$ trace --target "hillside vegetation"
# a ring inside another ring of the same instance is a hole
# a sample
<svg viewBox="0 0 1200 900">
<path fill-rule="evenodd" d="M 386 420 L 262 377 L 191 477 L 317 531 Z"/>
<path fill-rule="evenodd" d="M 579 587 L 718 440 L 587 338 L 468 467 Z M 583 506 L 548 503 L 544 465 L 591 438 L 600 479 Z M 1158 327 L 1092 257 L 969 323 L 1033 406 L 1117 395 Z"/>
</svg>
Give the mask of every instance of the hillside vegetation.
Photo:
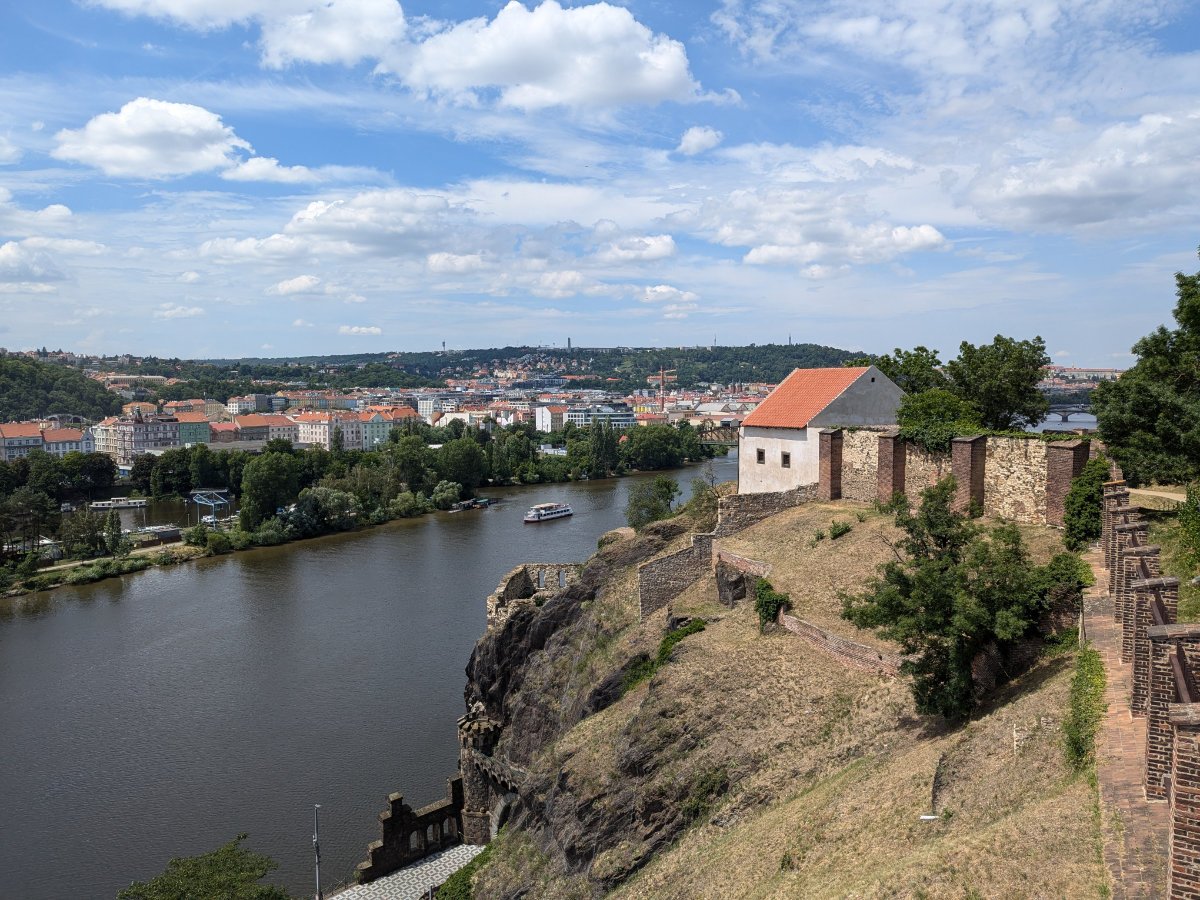
<svg viewBox="0 0 1200 900">
<path fill-rule="evenodd" d="M 848 668 L 779 628 L 761 632 L 751 603 L 720 607 L 713 578 L 701 579 L 673 604 L 674 623 L 661 613 L 644 623 L 637 622 L 636 563 L 686 543 L 683 524 L 669 521 L 607 546 L 589 564 L 580 583 L 538 609 L 516 614 L 503 631 L 482 641 L 472 661 L 468 694 L 502 710 L 507 726 L 497 752 L 530 772 L 517 811 L 474 880 L 478 898 L 983 897 L 1095 897 L 1104 885 L 1093 787 L 1065 761 L 1061 724 L 1067 712 L 1072 655 L 1045 658 L 1004 688 L 965 726 L 952 728 L 939 718 L 917 715 L 907 684 Z M 732 549 L 772 563 L 771 583 L 791 593 L 795 614 L 864 643 L 881 643 L 840 619 L 837 591 L 853 588 L 890 554 L 888 518 L 844 504 L 813 504 L 778 515 L 738 535 Z M 683 636 L 644 680 L 628 677 L 686 617 L 704 619 L 705 629 Z M 1034 561 L 1045 562 L 1060 546 L 1056 532 L 1026 529 Z M 812 538 L 835 518 L 853 526 L 837 540 Z M 936 821 L 920 821 L 933 807 Z"/>
<path fill-rule="evenodd" d="M 122 404 L 120 397 L 106 390 L 101 384 L 86 377 L 78 369 L 44 363 L 22 357 L 2 357 L 0 361 L 0 421 L 35 419 L 52 413 L 75 414 L 90 419 L 98 419 L 119 412 Z"/>
</svg>

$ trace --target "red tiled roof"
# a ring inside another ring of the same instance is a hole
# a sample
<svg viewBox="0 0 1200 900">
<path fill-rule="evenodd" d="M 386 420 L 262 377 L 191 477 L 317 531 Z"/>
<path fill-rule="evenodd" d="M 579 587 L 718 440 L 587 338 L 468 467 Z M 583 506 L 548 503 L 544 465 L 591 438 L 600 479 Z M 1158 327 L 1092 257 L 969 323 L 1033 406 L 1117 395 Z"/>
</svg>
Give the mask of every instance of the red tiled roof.
<svg viewBox="0 0 1200 900">
<path fill-rule="evenodd" d="M 803 428 L 862 375 L 867 371 L 866 367 L 847 368 L 796 369 L 742 421 L 745 426 L 788 428 Z"/>
<path fill-rule="evenodd" d="M 77 429 L 63 428 L 58 429 L 46 429 L 42 434 L 44 441 L 49 443 L 66 442 L 79 442 L 83 440 L 83 432 Z"/>
<path fill-rule="evenodd" d="M 9 438 L 25 438 L 38 437 L 42 432 L 41 427 L 35 423 L 7 423 L 5 424 L 0 424 L 0 437 Z"/>
<path fill-rule="evenodd" d="M 238 428 L 244 428 L 267 427 L 273 424 L 272 419 L 265 415 L 253 414 L 234 416 L 234 421 Z"/>
<path fill-rule="evenodd" d="M 209 421 L 206 414 L 200 411 L 190 411 L 186 412 L 179 412 L 172 415 L 181 423 L 201 423 Z"/>
<path fill-rule="evenodd" d="M 210 427 L 212 432 L 234 432 L 237 430 L 237 426 L 233 423 L 212 423 Z"/>
</svg>

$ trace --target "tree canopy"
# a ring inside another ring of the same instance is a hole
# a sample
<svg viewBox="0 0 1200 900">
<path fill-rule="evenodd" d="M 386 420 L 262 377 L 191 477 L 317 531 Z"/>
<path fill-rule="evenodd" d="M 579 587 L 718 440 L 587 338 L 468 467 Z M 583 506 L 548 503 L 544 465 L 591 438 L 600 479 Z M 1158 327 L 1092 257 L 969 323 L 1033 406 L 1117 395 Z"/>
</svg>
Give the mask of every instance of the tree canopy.
<svg viewBox="0 0 1200 900">
<path fill-rule="evenodd" d="M 1097 417 L 1100 433 L 1110 453 L 1120 465 L 1127 480 L 1134 485 L 1150 482 L 1177 484 L 1200 478 L 1200 273 L 1189 275 L 1176 273 L 1177 301 L 1173 314 L 1177 327 L 1172 329 L 1161 326 L 1135 343 L 1132 349 L 1139 361 L 1116 381 L 1102 383 L 1095 389 L 1092 407 Z"/>
<path fill-rule="evenodd" d="M 0 357 L 0 421 L 16 421 L 40 418 L 50 414 L 72 414 L 95 420 L 120 412 L 123 400 L 98 382 L 88 378 L 79 370 L 62 365 L 44 363 L 24 357 Z"/>
<path fill-rule="evenodd" d="M 278 865 L 268 857 L 246 849 L 240 845 L 247 836 L 241 833 L 237 838 L 214 851 L 193 857 L 171 859 L 164 872 L 147 882 L 136 882 L 118 893 L 117 900 L 199 900 L 203 898 L 220 898 L 224 900 L 289 900 L 289 895 L 279 887 L 258 882 Z"/>
<path fill-rule="evenodd" d="M 952 392 L 973 406 L 982 425 L 987 429 L 1004 430 L 1038 424 L 1045 416 L 1050 403 L 1036 387 L 1042 376 L 1042 367 L 1050 363 L 1042 337 L 1019 341 L 998 334 L 990 344 L 976 346 L 964 341 L 960 346 L 959 356 L 946 364 L 945 369 Z"/>
</svg>

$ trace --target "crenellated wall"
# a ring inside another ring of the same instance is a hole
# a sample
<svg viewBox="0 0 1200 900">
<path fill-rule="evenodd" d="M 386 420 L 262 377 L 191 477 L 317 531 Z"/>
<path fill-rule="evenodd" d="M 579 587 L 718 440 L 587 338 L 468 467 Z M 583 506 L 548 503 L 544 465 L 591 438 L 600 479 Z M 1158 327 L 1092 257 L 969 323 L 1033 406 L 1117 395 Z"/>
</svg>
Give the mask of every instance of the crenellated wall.
<svg viewBox="0 0 1200 900">
<path fill-rule="evenodd" d="M 462 814 L 464 799 L 462 777 L 456 776 L 447 780 L 447 795 L 445 799 L 415 810 L 405 803 L 402 794 L 394 793 L 388 797 L 388 809 L 378 816 L 381 828 L 381 839 L 368 845 L 368 859 L 356 867 L 356 880 L 365 883 L 380 878 L 436 852 L 461 843 L 463 830 Z"/>
</svg>

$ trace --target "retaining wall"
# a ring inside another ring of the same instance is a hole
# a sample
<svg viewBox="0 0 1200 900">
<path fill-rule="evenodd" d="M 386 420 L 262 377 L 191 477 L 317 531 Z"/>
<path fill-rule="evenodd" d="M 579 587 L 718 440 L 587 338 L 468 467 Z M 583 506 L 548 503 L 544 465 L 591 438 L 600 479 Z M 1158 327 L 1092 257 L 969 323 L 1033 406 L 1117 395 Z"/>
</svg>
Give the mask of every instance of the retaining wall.
<svg viewBox="0 0 1200 900">
<path fill-rule="evenodd" d="M 785 629 L 832 656 L 845 665 L 879 674 L 895 677 L 899 675 L 902 658 L 897 654 L 886 652 L 832 633 L 813 624 L 782 611 L 777 622 Z"/>
</svg>

